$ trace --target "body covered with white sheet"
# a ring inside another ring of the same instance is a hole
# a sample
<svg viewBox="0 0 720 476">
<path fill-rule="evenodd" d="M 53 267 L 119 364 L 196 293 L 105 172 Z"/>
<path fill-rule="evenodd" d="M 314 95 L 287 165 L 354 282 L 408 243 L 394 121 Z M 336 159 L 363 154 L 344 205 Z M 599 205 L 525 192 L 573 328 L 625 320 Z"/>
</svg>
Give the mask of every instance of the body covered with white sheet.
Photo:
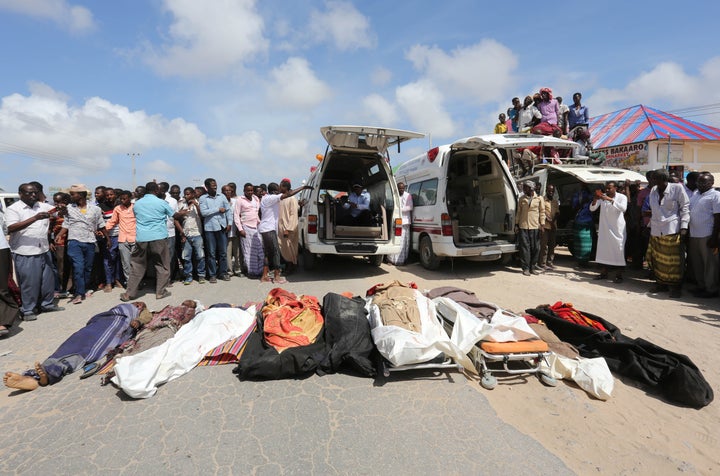
<svg viewBox="0 0 720 476">
<path fill-rule="evenodd" d="M 392 325 L 384 325 L 378 306 L 372 303 L 372 298 L 367 299 L 367 309 L 373 340 L 380 354 L 394 366 L 398 366 L 425 363 L 437 357 L 441 352 L 463 366 L 467 371 L 476 374 L 477 372 L 470 359 L 447 334 L 437 316 L 434 303 L 418 291 L 414 290 L 420 317 L 421 328 L 420 333 Z"/>
<path fill-rule="evenodd" d="M 119 358 L 114 368 L 115 374 L 111 381 L 118 386 L 128 395 L 134 398 L 149 398 L 155 394 L 158 386 L 180 377 L 194 368 L 209 351 L 229 340 L 242 336 L 255 322 L 255 307 L 251 306 L 247 311 L 237 308 L 211 308 L 200 313 L 191 321 L 185 325 L 170 339 L 158 346 L 135 355 Z"/>
</svg>

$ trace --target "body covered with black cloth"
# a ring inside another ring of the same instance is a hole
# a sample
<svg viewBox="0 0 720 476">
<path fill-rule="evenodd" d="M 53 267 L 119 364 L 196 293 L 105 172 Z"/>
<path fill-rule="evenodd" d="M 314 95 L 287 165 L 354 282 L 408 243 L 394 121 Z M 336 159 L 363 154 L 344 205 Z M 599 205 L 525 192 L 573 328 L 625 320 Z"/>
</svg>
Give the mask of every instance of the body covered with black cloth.
<svg viewBox="0 0 720 476">
<path fill-rule="evenodd" d="M 648 392 L 660 395 L 672 403 L 698 408 L 708 405 L 714 398 L 713 391 L 695 364 L 686 356 L 669 351 L 641 338 L 634 339 L 624 336 L 615 325 L 600 317 L 586 312 L 574 310 L 571 305 L 557 302 L 554 306 L 543 305 L 533 309 L 527 309 L 526 312 L 543 321 L 560 339 L 577 347 L 583 357 L 591 358 L 600 356 L 605 358 L 610 369 L 617 374 L 637 381 L 645 385 Z M 583 319 L 593 324 L 572 322 L 560 316 L 569 313 L 581 313 Z"/>
</svg>

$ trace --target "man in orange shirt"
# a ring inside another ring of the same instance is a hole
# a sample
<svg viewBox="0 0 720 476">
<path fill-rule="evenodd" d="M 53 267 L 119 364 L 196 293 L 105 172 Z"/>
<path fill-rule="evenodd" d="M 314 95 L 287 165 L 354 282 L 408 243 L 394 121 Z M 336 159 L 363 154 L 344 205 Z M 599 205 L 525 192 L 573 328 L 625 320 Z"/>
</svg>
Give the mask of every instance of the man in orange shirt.
<svg viewBox="0 0 720 476">
<path fill-rule="evenodd" d="M 133 211 L 132 196 L 132 192 L 125 190 L 119 194 L 120 204 L 116 206 L 113 210 L 111 218 L 106 223 L 106 229 L 109 230 L 118 224 L 119 231 L 118 243 L 124 279 L 121 287 L 125 287 L 131 271 L 131 255 L 136 246 L 136 219 Z"/>
</svg>

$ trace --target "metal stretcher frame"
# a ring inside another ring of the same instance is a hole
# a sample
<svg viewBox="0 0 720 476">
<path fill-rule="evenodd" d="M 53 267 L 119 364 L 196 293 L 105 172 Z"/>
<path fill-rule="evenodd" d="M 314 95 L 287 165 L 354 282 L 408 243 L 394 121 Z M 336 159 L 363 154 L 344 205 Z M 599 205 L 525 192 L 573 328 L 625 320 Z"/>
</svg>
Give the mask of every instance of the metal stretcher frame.
<svg viewBox="0 0 720 476">
<path fill-rule="evenodd" d="M 403 365 L 401 366 L 392 366 L 387 360 L 383 358 L 381 364 L 381 369 L 383 377 L 389 377 L 391 372 L 395 372 L 413 370 L 422 370 L 426 369 L 441 370 L 456 370 L 463 373 L 463 366 L 455 362 L 450 358 L 445 358 L 440 362 L 434 363 L 436 362 L 431 361 L 423 363 Z"/>
<path fill-rule="evenodd" d="M 502 373 L 510 375 L 531 374 L 536 374 L 543 383 L 549 386 L 553 386 L 557 385 L 557 381 L 552 377 L 540 368 L 540 362 L 544 360 L 547 364 L 547 358 L 550 354 L 550 350 L 531 352 L 488 352 L 482 348 L 483 341 L 474 346 L 469 354 L 476 368 L 481 376 L 481 385 L 488 390 L 492 390 L 497 384 L 497 379 L 493 374 L 498 373 Z M 509 368 L 508 362 L 523 362 L 528 367 L 522 368 Z M 488 362 L 496 363 L 501 362 L 503 367 L 499 369 L 493 369 L 488 366 Z"/>
<path fill-rule="evenodd" d="M 497 384 L 497 378 L 492 374 L 501 373 L 509 375 L 515 375 L 536 374 L 545 385 L 554 386 L 558 384 L 556 379 L 543 371 L 540 367 L 540 362 L 544 360 L 547 364 L 547 358 L 550 354 L 546 344 L 543 350 L 520 352 L 488 352 L 482 348 L 482 341 L 475 344 L 468 354 L 481 377 L 480 385 L 487 390 L 493 390 Z M 445 317 L 442 313 L 438 312 L 442 319 L 446 331 L 451 334 L 454 323 Z M 512 348 L 517 346 L 518 342 L 501 343 L 492 342 L 493 347 L 503 347 Z M 522 362 L 526 364 L 526 368 L 512 368 L 508 367 L 508 362 Z M 501 362 L 503 368 L 495 369 L 488 367 L 488 362 L 496 363 Z M 532 341 L 520 341 L 526 343 Z M 544 343 L 544 341 L 537 339 L 539 341 Z"/>
<path fill-rule="evenodd" d="M 377 363 L 377 367 L 378 373 L 383 375 L 385 378 L 389 377 L 391 372 L 396 372 L 412 370 L 423 370 L 427 369 L 438 370 L 456 370 L 461 373 L 465 371 L 462 365 L 456 362 L 451 358 L 442 353 L 433 359 L 428 361 L 419 363 L 394 366 L 386 359 L 378 353 L 379 359 Z M 444 326 L 446 321 L 437 313 L 436 319 Z"/>
</svg>

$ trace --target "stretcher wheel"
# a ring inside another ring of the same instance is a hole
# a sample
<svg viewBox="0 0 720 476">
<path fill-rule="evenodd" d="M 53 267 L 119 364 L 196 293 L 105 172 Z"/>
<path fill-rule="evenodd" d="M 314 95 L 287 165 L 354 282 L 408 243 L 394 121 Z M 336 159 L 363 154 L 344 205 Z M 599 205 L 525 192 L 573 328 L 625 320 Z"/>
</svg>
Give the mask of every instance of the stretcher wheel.
<svg viewBox="0 0 720 476">
<path fill-rule="evenodd" d="M 480 382 L 481 386 L 487 390 L 493 390 L 497 385 L 497 380 L 494 376 L 490 375 L 483 375 Z"/>
<path fill-rule="evenodd" d="M 542 383 L 548 386 L 553 387 L 558 386 L 558 380 L 551 376 L 546 374 L 541 373 L 540 372 L 539 377 Z"/>
</svg>

